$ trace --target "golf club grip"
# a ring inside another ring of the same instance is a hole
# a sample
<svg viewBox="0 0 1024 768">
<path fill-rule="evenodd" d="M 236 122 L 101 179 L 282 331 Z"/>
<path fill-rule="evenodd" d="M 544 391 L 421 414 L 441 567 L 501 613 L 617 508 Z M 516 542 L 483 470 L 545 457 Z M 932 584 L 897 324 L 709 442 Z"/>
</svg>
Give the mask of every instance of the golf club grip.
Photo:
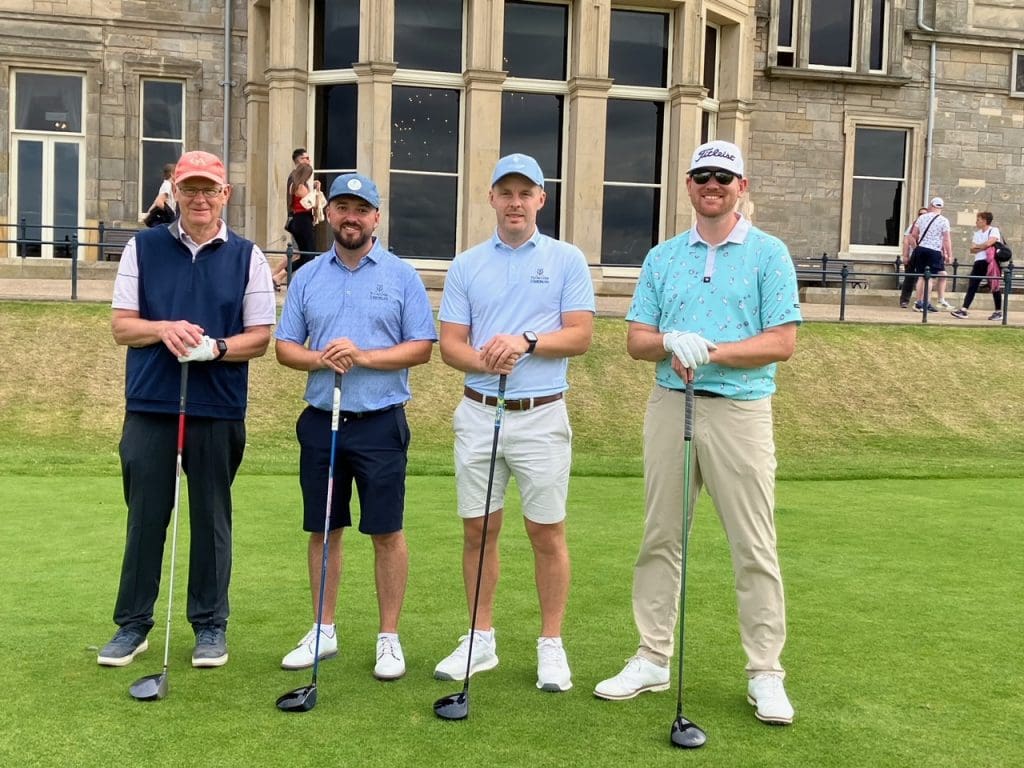
<svg viewBox="0 0 1024 768">
<path fill-rule="evenodd" d="M 179 402 L 179 422 L 177 450 L 180 455 L 184 449 L 184 423 L 186 410 L 188 377 L 188 362 L 181 363 L 181 372 Z"/>
<path fill-rule="evenodd" d="M 685 395 L 684 435 L 684 441 L 691 441 L 693 436 L 694 393 L 693 381 L 686 382 Z"/>
<path fill-rule="evenodd" d="M 507 374 L 501 374 L 498 381 L 496 419 L 496 428 L 500 425 L 505 409 L 505 394 L 507 382 Z"/>
<path fill-rule="evenodd" d="M 334 383 L 332 405 L 332 431 L 337 431 L 339 426 L 341 403 L 341 388 L 342 374 L 335 372 L 334 377 Z"/>
</svg>

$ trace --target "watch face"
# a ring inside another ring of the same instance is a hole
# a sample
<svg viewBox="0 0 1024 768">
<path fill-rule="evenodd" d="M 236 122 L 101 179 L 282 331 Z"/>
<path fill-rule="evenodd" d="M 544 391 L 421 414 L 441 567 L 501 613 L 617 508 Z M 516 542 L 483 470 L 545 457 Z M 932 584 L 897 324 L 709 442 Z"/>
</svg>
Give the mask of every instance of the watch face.
<svg viewBox="0 0 1024 768">
<path fill-rule="evenodd" d="M 537 334 L 531 331 L 528 331 L 523 334 L 526 340 L 531 343 L 537 343 Z"/>
</svg>

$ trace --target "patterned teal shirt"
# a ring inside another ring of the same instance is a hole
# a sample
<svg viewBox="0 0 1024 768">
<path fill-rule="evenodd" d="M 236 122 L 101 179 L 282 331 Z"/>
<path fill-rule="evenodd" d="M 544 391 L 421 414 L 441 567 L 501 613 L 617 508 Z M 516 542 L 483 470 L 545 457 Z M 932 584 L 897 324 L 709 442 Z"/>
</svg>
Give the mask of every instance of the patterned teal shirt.
<svg viewBox="0 0 1024 768">
<path fill-rule="evenodd" d="M 796 275 L 788 249 L 782 241 L 752 226 L 747 219 L 740 217 L 726 241 L 716 246 L 706 244 L 694 228 L 652 248 L 645 259 L 626 320 L 654 326 L 663 332 L 673 330 L 692 331 L 715 343 L 739 341 L 756 335 L 768 328 L 801 321 Z M 711 391 L 739 400 L 757 400 L 774 394 L 776 363 L 755 368 L 740 369 L 708 364 L 697 368 L 694 379 L 695 388 Z M 671 368 L 671 357 L 667 354 L 656 366 L 656 380 L 659 385 L 675 389 L 683 389 L 684 383 Z"/>
</svg>

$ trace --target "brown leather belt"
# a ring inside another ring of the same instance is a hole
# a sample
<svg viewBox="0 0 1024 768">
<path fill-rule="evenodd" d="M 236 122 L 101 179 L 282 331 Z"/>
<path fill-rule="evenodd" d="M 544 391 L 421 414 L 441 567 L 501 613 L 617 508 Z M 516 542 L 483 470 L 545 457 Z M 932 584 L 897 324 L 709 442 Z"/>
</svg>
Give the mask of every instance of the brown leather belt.
<svg viewBox="0 0 1024 768">
<path fill-rule="evenodd" d="M 532 398 L 510 399 L 505 399 L 505 409 L 513 411 L 524 411 L 539 406 L 555 402 L 562 399 L 564 393 L 560 393 Z M 464 387 L 464 397 L 488 406 L 496 406 L 498 401 L 496 397 L 484 395 L 468 387 Z"/>
</svg>

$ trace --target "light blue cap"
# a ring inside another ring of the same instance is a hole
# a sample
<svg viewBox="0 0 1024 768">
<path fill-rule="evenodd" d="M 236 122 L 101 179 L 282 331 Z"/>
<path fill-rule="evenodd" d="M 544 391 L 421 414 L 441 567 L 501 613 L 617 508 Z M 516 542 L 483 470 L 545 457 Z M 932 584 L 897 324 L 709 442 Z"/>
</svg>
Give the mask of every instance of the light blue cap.
<svg viewBox="0 0 1024 768">
<path fill-rule="evenodd" d="M 538 163 L 533 157 L 523 154 L 516 153 L 502 157 L 498 162 L 493 173 L 491 182 L 492 186 L 506 176 L 512 174 L 522 175 L 541 188 L 544 188 L 544 175 Z"/>
<path fill-rule="evenodd" d="M 349 173 L 337 176 L 331 184 L 328 201 L 330 201 L 337 197 L 347 195 L 358 197 L 368 203 L 375 208 L 380 209 L 380 196 L 376 184 L 369 178 L 357 173 Z"/>
</svg>

